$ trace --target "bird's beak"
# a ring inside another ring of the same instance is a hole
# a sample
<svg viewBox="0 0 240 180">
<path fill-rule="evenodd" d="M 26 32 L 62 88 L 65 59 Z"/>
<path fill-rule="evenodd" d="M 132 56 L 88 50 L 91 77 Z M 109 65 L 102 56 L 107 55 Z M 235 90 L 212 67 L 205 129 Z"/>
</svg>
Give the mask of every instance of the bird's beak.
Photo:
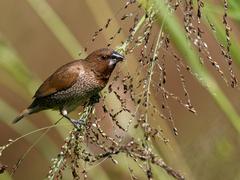
<svg viewBox="0 0 240 180">
<path fill-rule="evenodd" d="M 111 58 L 117 60 L 118 61 L 122 61 L 124 58 L 124 56 L 115 51 L 113 51 L 112 56 Z"/>
</svg>

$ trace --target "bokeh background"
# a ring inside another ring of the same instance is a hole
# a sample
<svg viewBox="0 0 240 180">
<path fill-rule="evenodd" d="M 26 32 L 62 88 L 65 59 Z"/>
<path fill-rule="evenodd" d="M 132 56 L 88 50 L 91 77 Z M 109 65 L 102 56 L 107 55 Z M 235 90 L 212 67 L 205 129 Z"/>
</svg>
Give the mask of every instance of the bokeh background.
<svg viewBox="0 0 240 180">
<path fill-rule="evenodd" d="M 109 39 L 118 27 L 123 27 L 122 33 L 116 37 L 110 47 L 114 48 L 127 38 L 129 26 L 133 22 L 121 21 L 122 15 L 128 12 L 137 11 L 141 14 L 144 12 L 135 6 L 124 10 L 125 1 L 105 0 L 73 0 L 69 1 L 59 0 L 0 0 L 0 122 L 0 145 L 6 144 L 9 139 L 14 139 L 26 133 L 52 124 L 61 116 L 56 112 L 49 112 L 36 114 L 15 125 L 10 123 L 16 114 L 29 104 L 36 88 L 43 80 L 59 66 L 72 60 L 84 57 L 94 49 L 105 47 L 109 43 Z M 202 86 L 192 75 L 185 74 L 186 82 L 192 103 L 197 111 L 197 116 L 191 113 L 174 101 L 170 102 L 175 123 L 180 135 L 175 136 L 168 127 L 168 123 L 161 122 L 166 136 L 171 141 L 167 144 L 159 142 L 159 154 L 169 165 L 183 173 L 188 179 L 207 180 L 224 179 L 233 180 L 240 179 L 240 145 L 238 128 L 236 124 L 240 122 L 240 118 L 236 117 L 235 126 L 223 110 L 217 105 L 207 89 Z M 41 179 L 45 178 L 51 164 L 51 158 L 55 157 L 63 143 L 64 138 L 72 126 L 65 121 L 56 128 L 52 129 L 32 150 L 25 158 L 13 177 L 6 173 L 0 175 L 0 179 Z M 113 165 L 111 161 L 106 161 L 88 170 L 91 179 L 130 179 L 128 168 L 128 162 L 120 161 L 120 165 Z M 5 150 L 0 159 L 1 163 L 6 164 L 11 168 L 19 158 L 37 139 L 42 133 L 35 133 L 15 143 Z M 226 85 L 211 65 L 206 64 L 207 69 L 214 77 L 237 113 L 240 114 L 240 93 L 239 88 L 232 88 Z M 239 17 L 237 13 L 240 9 L 239 1 L 230 0 L 229 5 L 229 20 L 232 26 L 232 35 L 234 52 L 239 52 Z M 205 38 L 212 56 L 221 66 L 226 73 L 228 68 L 224 60 L 214 35 L 207 25 L 202 25 L 206 27 Z M 168 58 L 167 71 L 168 89 L 176 92 L 181 91 L 177 77 L 177 73 L 173 63 Z M 210 7 L 206 10 L 216 23 L 222 24 L 223 8 L 223 1 L 207 1 Z M 112 18 L 111 26 L 97 36 L 96 41 L 92 42 L 92 36 L 98 29 L 104 26 L 109 18 Z M 161 175 L 153 179 L 172 179 L 164 171 L 159 170 Z M 239 64 L 234 60 L 234 70 L 239 78 Z M 239 54 L 235 53 L 232 60 L 238 59 Z M 217 34 L 219 39 L 225 35 Z M 130 56 L 126 61 L 132 61 Z M 87 46 L 87 53 L 83 50 Z"/>
</svg>

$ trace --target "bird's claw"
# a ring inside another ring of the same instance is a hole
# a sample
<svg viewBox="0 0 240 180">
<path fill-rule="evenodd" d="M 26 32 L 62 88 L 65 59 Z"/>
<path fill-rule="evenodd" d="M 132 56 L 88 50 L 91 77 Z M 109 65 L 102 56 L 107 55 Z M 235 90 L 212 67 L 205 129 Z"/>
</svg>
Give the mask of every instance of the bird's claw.
<svg viewBox="0 0 240 180">
<path fill-rule="evenodd" d="M 75 128 L 79 130 L 80 128 L 81 130 L 81 126 L 82 127 L 86 124 L 85 121 L 84 121 L 81 119 L 77 120 L 73 120 L 71 121 Z"/>
</svg>

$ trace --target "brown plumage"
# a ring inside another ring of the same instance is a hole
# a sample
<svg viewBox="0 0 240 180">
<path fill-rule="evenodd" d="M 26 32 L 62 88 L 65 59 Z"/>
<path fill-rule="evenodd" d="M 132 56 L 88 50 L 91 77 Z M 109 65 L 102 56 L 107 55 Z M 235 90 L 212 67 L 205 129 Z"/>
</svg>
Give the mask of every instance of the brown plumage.
<svg viewBox="0 0 240 180">
<path fill-rule="evenodd" d="M 77 122 L 69 117 L 68 118 L 68 113 L 75 109 L 78 105 L 83 105 L 89 102 L 90 99 L 98 95 L 98 94 L 106 85 L 113 70 L 118 62 L 123 60 L 123 56 L 111 49 L 107 48 L 103 48 L 95 51 L 88 56 L 85 60 L 76 60 L 66 64 L 62 66 L 53 73 L 50 77 L 46 79 L 43 83 L 38 89 L 33 97 L 34 99 L 31 105 L 26 109 L 18 116 L 14 119 L 13 123 L 17 122 L 27 115 L 38 112 L 43 110 L 50 109 L 59 110 L 62 115 L 69 120 L 70 120 L 75 126 Z"/>
</svg>

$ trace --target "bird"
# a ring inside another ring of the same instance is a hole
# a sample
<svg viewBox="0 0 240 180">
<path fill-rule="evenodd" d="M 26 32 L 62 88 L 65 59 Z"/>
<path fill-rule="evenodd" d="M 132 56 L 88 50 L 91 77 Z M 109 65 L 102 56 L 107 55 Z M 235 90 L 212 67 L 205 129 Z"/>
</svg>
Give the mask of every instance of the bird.
<svg viewBox="0 0 240 180">
<path fill-rule="evenodd" d="M 83 106 L 93 100 L 93 103 L 99 96 L 99 92 L 106 86 L 113 71 L 118 62 L 121 62 L 124 58 L 124 56 L 110 48 L 103 48 L 95 50 L 91 53 L 84 59 L 75 60 L 64 65 L 60 67 L 43 82 L 34 94 L 32 103 L 17 116 L 13 121 L 14 124 L 18 122 L 25 117 L 31 114 L 50 109 L 54 110 L 58 110 L 62 116 L 69 120 L 75 127 L 79 127 L 79 120 L 75 120 L 69 117 L 68 114 L 79 106 Z"/>
</svg>

